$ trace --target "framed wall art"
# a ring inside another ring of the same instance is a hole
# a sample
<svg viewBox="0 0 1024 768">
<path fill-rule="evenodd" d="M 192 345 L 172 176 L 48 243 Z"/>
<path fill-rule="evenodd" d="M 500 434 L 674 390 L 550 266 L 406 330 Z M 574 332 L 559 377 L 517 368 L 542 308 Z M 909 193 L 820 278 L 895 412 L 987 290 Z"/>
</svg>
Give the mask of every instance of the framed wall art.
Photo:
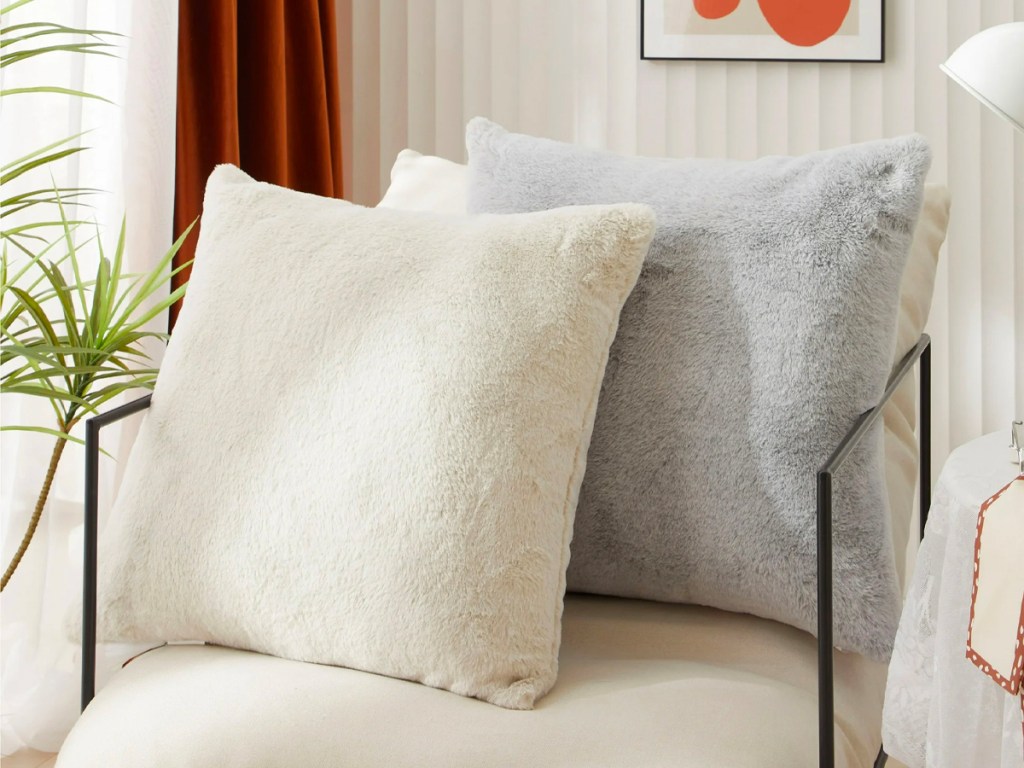
<svg viewBox="0 0 1024 768">
<path fill-rule="evenodd" d="M 641 0 L 641 59 L 684 59 L 879 62 L 884 60 L 884 0 Z"/>
</svg>

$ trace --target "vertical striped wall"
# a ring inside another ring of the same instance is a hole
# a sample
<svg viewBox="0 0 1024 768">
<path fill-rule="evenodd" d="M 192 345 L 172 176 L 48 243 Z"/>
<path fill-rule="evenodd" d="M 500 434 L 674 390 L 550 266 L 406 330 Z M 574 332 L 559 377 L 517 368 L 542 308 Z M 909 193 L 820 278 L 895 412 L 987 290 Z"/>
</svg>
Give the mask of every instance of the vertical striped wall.
<svg viewBox="0 0 1024 768">
<path fill-rule="evenodd" d="M 630 154 L 753 158 L 763 154 L 796 153 L 913 131 L 927 135 L 936 151 L 931 179 L 951 187 L 954 208 L 929 328 L 934 338 L 934 459 L 940 467 L 950 449 L 985 432 L 1007 428 L 1011 417 L 1024 415 L 1024 138 L 944 78 L 937 66 L 959 43 L 982 28 L 1024 18 L 1024 0 L 886 0 L 886 64 L 841 64 L 724 62 L 642 62 L 638 54 L 638 0 L 337 0 L 345 119 L 345 181 L 349 199 L 372 205 L 380 198 L 396 153 L 405 146 L 463 161 L 462 130 L 468 117 L 486 115 L 512 129 Z"/>
</svg>

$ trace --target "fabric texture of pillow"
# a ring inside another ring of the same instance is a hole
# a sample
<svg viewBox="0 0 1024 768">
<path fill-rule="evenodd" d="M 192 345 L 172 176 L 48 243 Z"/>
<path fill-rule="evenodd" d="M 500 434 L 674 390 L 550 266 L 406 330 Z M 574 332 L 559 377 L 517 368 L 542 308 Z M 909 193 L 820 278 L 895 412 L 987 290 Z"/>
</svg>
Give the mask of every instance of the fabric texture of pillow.
<svg viewBox="0 0 1024 768">
<path fill-rule="evenodd" d="M 915 345 L 925 327 L 930 310 L 940 250 L 945 239 L 950 207 L 949 192 L 943 184 L 925 184 L 923 205 L 901 282 L 896 353 L 892 362 L 894 366 Z M 897 572 L 901 585 L 905 584 L 908 557 L 907 552 L 918 471 L 918 451 L 915 433 L 916 417 L 916 386 L 912 377 L 904 381 L 883 410 L 886 489 L 890 509 Z M 441 213 L 466 213 L 468 202 L 469 169 L 467 165 L 405 149 L 400 152 L 391 171 L 391 185 L 379 206 L 399 209 L 434 211 Z"/>
<path fill-rule="evenodd" d="M 751 162 L 630 158 L 508 132 L 481 117 L 469 124 L 470 212 L 517 213 L 575 204 L 646 202 L 656 211 L 658 227 L 637 286 L 623 310 L 618 336 L 611 350 L 578 509 L 568 574 L 570 590 L 707 605 L 777 619 L 814 633 L 816 625 L 815 474 L 860 413 L 876 404 L 885 386 L 894 353 L 900 281 L 921 203 L 931 150 L 920 135 L 869 143 L 794 158 L 772 157 Z M 834 478 L 835 625 L 837 646 L 883 660 L 889 657 L 899 617 L 900 594 L 885 494 L 882 427 L 879 423 Z"/>
<path fill-rule="evenodd" d="M 344 666 L 420 682 L 511 708 L 530 708 L 555 682 L 568 545 L 603 372 L 623 302 L 635 283 L 655 225 L 649 208 L 637 205 L 575 208 L 521 216 L 450 217 L 364 208 L 255 182 L 236 168 L 220 165 L 208 181 L 198 255 L 190 286 L 101 547 L 99 628 L 101 640 L 199 640 L 298 660 Z"/>
</svg>

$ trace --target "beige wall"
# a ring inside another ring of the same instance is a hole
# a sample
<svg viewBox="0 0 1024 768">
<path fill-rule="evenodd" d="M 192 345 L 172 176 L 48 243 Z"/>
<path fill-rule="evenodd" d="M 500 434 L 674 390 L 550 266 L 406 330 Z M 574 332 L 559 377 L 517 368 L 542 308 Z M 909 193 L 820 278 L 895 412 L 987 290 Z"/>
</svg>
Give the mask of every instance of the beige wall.
<svg viewBox="0 0 1024 768">
<path fill-rule="evenodd" d="M 930 138 L 936 153 L 931 178 L 952 188 L 954 211 L 930 326 L 934 340 L 934 416 L 936 473 L 951 448 L 988 431 L 1007 428 L 1013 414 L 1024 415 L 1024 138 L 944 78 L 937 66 L 959 43 L 981 28 L 1013 20 L 1024 21 L 1024 0 L 887 0 L 886 64 L 641 62 L 638 55 L 638 0 L 338 0 L 345 104 L 346 189 L 351 200 L 372 205 L 379 199 L 396 153 L 405 146 L 463 161 L 462 131 L 466 119 L 481 113 L 513 129 L 627 153 L 750 158 L 765 154 L 795 153 L 917 130 Z"/>
</svg>

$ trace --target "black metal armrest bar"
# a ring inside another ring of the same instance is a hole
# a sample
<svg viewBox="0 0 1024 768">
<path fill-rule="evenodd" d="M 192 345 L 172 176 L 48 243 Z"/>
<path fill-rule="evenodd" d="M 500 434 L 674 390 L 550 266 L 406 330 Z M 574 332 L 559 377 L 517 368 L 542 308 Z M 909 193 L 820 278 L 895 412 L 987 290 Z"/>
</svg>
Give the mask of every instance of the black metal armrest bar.
<svg viewBox="0 0 1024 768">
<path fill-rule="evenodd" d="M 892 373 L 879 403 L 858 418 L 828 460 L 817 472 L 817 565 L 819 738 L 819 768 L 834 768 L 833 585 L 832 492 L 832 477 L 880 417 L 883 409 L 903 380 L 920 358 L 921 364 L 920 387 L 920 416 L 919 445 L 921 535 L 924 530 L 930 498 L 930 337 L 923 333 L 914 348 L 904 356 Z M 884 765 L 884 753 L 880 751 L 877 765 Z"/>
<path fill-rule="evenodd" d="M 97 607 L 98 519 L 98 491 L 99 437 L 101 428 L 150 407 L 152 395 L 148 395 L 86 420 L 85 459 L 84 549 L 83 586 L 82 654 L 81 709 L 85 709 L 95 695 Z"/>
</svg>

